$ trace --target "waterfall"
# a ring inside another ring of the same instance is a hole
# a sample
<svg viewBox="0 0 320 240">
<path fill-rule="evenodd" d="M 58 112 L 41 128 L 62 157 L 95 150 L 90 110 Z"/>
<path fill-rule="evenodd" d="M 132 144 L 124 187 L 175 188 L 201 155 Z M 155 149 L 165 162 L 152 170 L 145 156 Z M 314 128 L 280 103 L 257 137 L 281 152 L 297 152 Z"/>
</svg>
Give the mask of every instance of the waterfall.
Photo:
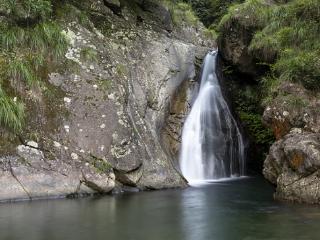
<svg viewBox="0 0 320 240">
<path fill-rule="evenodd" d="M 216 73 L 216 62 L 218 51 L 212 51 L 205 57 L 202 69 L 200 88 L 198 95 L 184 124 L 182 135 L 182 144 L 180 154 L 180 167 L 183 175 L 189 182 L 207 180 L 211 180 L 225 178 L 236 177 L 244 175 L 245 166 L 244 165 L 244 148 L 243 139 L 239 129 L 223 96 Z"/>
</svg>

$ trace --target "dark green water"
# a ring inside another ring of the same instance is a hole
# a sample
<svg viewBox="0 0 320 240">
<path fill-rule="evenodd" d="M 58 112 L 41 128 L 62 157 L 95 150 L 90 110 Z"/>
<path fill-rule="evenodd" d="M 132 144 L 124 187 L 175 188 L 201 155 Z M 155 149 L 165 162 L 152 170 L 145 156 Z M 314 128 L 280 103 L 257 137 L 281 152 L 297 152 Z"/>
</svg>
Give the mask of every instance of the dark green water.
<svg viewBox="0 0 320 240">
<path fill-rule="evenodd" d="M 272 188 L 263 180 L 259 178 L 251 178 L 237 181 L 212 184 L 197 188 L 190 188 L 183 190 L 171 190 L 130 194 L 115 196 L 74 200 L 59 200 L 24 202 L 9 204 L 0 204 L 0 240 L 24 240 L 28 239 L 37 240 L 98 240 L 102 239 L 133 240 L 227 240 L 274 239 L 320 239 L 320 208 L 316 206 L 294 205 L 279 203 L 272 200 Z"/>
</svg>

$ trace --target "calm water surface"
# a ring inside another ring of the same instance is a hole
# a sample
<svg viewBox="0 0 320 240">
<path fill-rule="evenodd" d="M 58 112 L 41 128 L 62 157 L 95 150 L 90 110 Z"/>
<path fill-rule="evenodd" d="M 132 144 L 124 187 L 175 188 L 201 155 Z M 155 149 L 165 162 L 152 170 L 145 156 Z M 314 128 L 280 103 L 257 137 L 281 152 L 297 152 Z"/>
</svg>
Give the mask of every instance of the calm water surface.
<svg viewBox="0 0 320 240">
<path fill-rule="evenodd" d="M 190 188 L 183 190 L 171 190 L 130 194 L 115 196 L 74 200 L 59 200 L 24 202 L 9 204 L 0 204 L 0 240 L 24 240 L 28 239 L 37 240 L 94 240 L 99 239 L 114 240 L 211 240 L 215 240 L 288 239 L 320 239 L 320 208 L 316 206 L 294 205 L 279 203 L 272 200 L 272 187 L 260 178 L 250 178 L 237 181 L 217 183 L 195 188 Z"/>
</svg>

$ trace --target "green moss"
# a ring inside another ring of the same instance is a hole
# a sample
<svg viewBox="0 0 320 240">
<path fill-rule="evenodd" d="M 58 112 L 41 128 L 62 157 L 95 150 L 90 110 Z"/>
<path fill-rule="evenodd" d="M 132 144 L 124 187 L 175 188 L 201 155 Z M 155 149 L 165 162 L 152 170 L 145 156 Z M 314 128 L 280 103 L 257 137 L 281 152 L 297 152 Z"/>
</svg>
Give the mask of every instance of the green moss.
<svg viewBox="0 0 320 240">
<path fill-rule="evenodd" d="M 88 27 L 86 28 L 91 28 L 89 17 L 87 12 L 83 10 L 81 10 L 73 5 L 68 3 L 64 3 L 66 4 L 60 4 L 57 8 L 56 13 L 56 17 L 61 20 L 66 21 L 76 21 L 83 26 Z"/>
<path fill-rule="evenodd" d="M 104 91 L 108 91 L 112 86 L 112 80 L 108 79 L 102 79 L 100 80 L 99 81 L 99 88 L 103 89 Z"/>
<path fill-rule="evenodd" d="M 128 70 L 125 65 L 121 64 L 118 64 L 116 67 L 116 71 L 118 75 L 122 77 L 127 75 L 128 74 Z"/>
<path fill-rule="evenodd" d="M 93 62 L 93 61 L 96 62 L 98 57 L 98 54 L 96 50 L 90 47 L 86 47 L 82 49 L 81 50 L 80 54 L 81 60 Z"/>
<path fill-rule="evenodd" d="M 113 168 L 111 164 L 106 160 L 98 158 L 92 155 L 91 156 L 92 160 L 91 163 L 97 170 L 100 173 L 106 173 L 110 172 Z"/>
<path fill-rule="evenodd" d="M 220 30 L 226 27 L 230 26 L 230 24 L 234 21 L 236 21 L 241 25 L 247 28 L 253 26 L 257 28 L 264 25 L 267 19 L 267 17 L 269 13 L 270 6 L 266 2 L 265 0 L 248 0 L 241 4 L 232 5 L 230 6 L 226 15 L 224 15 L 219 24 L 219 28 Z"/>
</svg>

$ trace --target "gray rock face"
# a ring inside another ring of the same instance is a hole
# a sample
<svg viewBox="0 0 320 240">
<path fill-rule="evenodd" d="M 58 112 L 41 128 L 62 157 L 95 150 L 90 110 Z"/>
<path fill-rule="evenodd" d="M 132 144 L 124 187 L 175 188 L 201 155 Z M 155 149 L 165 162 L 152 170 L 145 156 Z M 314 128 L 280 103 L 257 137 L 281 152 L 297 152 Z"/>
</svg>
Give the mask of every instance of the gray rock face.
<svg viewBox="0 0 320 240">
<path fill-rule="evenodd" d="M 32 93 L 34 97 L 27 106 L 30 113 L 27 128 L 21 137 L 23 143 L 12 142 L 10 148 L 0 150 L 0 200 L 34 199 L 41 198 L 75 196 L 111 192 L 116 185 L 124 188 L 157 189 L 187 186 L 175 166 L 176 155 L 172 154 L 170 146 L 166 144 L 171 137 L 164 134 L 173 115 L 181 115 L 180 118 L 174 118 L 173 123 L 176 127 L 176 139 L 180 137 L 183 119 L 188 111 L 189 97 L 196 85 L 197 71 L 195 63 L 204 57 L 211 43 L 203 39 L 199 40 L 201 33 L 197 30 L 190 34 L 190 38 L 180 39 L 173 33 L 169 35 L 167 29 L 151 27 L 156 23 L 142 10 L 141 15 L 143 22 L 137 25 L 135 13 L 128 7 L 122 5 L 121 18 L 106 9 L 102 2 L 98 2 L 94 4 L 93 14 L 101 12 L 106 23 L 113 23 L 106 34 L 99 24 L 93 21 L 88 29 L 75 21 L 65 26 L 65 34 L 70 43 L 65 62 L 58 70 L 49 74 L 48 89 L 53 92 L 46 95 L 36 92 Z M 176 110 L 172 111 L 172 105 L 179 105 Z"/>
<path fill-rule="evenodd" d="M 320 184 L 319 174 L 320 160 L 320 135 L 315 133 L 300 133 L 295 130 L 293 132 L 288 134 L 282 139 L 278 141 L 271 147 L 270 152 L 264 164 L 264 168 L 263 172 L 265 177 L 271 182 L 277 185 L 277 189 L 275 195 L 277 199 L 292 201 L 312 203 L 320 203 L 320 194 L 319 190 Z"/>
<path fill-rule="evenodd" d="M 95 192 L 109 192 L 115 187 L 115 177 L 113 173 L 98 173 L 93 166 L 86 164 L 79 164 L 77 167 L 58 160 L 49 160 L 45 158 L 42 151 L 25 145 L 19 145 L 17 148 L 17 156 L 0 158 L 1 175 L 0 179 L 1 191 L 1 200 L 41 199 L 42 198 L 63 197 L 71 195 L 84 195 L 91 194 Z"/>
<path fill-rule="evenodd" d="M 255 76 L 257 75 L 257 71 L 256 60 L 252 54 L 250 54 L 248 48 L 253 36 L 252 35 L 253 29 L 255 29 L 255 26 L 242 26 L 236 19 L 231 23 L 233 27 L 226 26 L 222 32 L 218 42 L 219 49 L 221 50 L 220 53 L 222 55 L 223 59 L 230 63 L 234 64 L 238 69 L 241 72 Z"/>
</svg>

